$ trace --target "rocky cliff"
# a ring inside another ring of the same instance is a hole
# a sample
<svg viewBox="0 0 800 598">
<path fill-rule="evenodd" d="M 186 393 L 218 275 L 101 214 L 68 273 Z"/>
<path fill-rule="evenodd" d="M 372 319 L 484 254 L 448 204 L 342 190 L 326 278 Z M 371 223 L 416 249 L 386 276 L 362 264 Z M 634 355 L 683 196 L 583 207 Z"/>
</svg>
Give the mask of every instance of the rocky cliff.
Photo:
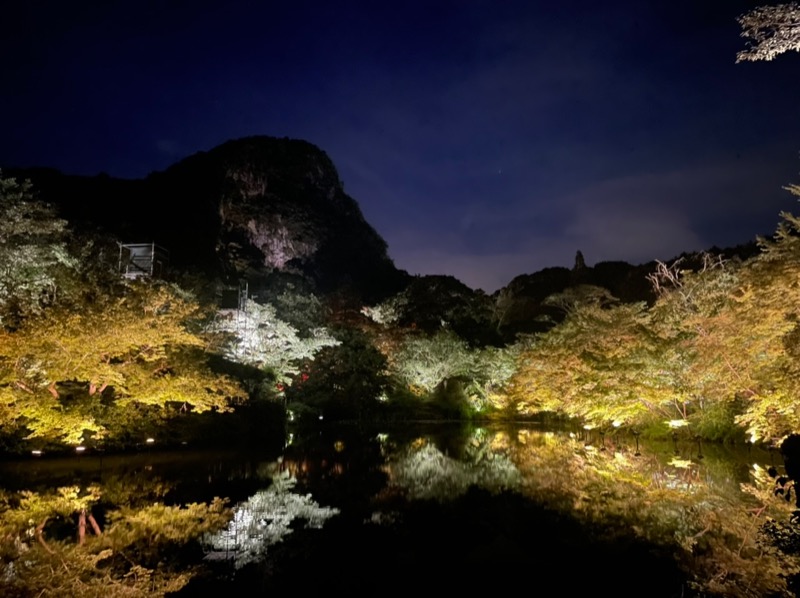
<svg viewBox="0 0 800 598">
<path fill-rule="evenodd" d="M 335 167 L 324 151 L 305 141 L 258 136 L 229 141 L 206 152 L 200 152 L 141 180 L 121 180 L 101 175 L 97 177 L 76 177 L 45 169 L 7 171 L 10 175 L 31 179 L 43 199 L 58 205 L 64 217 L 82 226 L 96 226 L 117 236 L 122 242 L 156 242 L 169 250 L 172 267 L 199 269 L 229 281 L 246 279 L 257 285 L 274 272 L 304 277 L 318 292 L 326 293 L 345 289 L 371 301 L 401 289 L 408 275 L 396 268 L 388 256 L 386 243 L 365 220 L 356 201 L 345 193 Z"/>
</svg>

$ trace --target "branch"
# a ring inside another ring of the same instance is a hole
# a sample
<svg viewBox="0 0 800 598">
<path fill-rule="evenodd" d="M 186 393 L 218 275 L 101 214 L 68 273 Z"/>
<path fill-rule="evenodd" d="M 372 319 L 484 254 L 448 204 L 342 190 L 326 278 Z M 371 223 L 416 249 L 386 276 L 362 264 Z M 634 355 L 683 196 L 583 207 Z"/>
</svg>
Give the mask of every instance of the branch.
<svg viewBox="0 0 800 598">
<path fill-rule="evenodd" d="M 35 532 L 36 537 L 38 542 L 39 542 L 48 554 L 54 555 L 54 552 L 49 546 L 44 539 L 43 534 L 43 529 L 48 519 L 47 517 L 36 527 Z"/>
</svg>

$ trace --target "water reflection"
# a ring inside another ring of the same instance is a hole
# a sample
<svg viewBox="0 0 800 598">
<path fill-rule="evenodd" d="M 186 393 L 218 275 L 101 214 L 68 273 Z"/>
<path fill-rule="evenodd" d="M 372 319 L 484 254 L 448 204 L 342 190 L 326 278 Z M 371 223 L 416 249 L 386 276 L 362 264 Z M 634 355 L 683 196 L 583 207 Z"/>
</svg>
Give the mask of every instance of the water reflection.
<svg viewBox="0 0 800 598">
<path fill-rule="evenodd" d="M 205 559 L 210 560 L 232 560 L 237 569 L 265 557 L 270 547 L 280 542 L 292 532 L 292 524 L 299 520 L 304 521 L 307 528 L 321 529 L 327 519 L 339 513 L 338 509 L 320 506 L 308 495 L 300 495 L 292 492 L 297 480 L 285 471 L 272 476 L 270 487 L 258 491 L 246 501 L 237 505 L 233 511 L 233 516 L 226 528 L 206 536 L 204 541 L 208 549 Z"/>
<path fill-rule="evenodd" d="M 502 579 L 494 575 L 491 590 L 503 581 L 514 581 L 533 562 L 555 568 L 580 557 L 585 589 L 614 589 L 616 595 L 637 595 L 642 589 L 625 585 L 609 567 L 650 567 L 671 584 L 646 595 L 700 594 L 734 596 L 793 595 L 789 581 L 800 569 L 790 541 L 792 504 L 778 480 L 782 465 L 774 453 L 749 446 L 704 445 L 691 438 L 656 443 L 612 430 L 556 430 L 530 426 L 464 427 L 431 426 L 365 433 L 354 427 L 327 427 L 305 435 L 298 433 L 281 455 L 202 453 L 146 454 L 122 458 L 2 463 L 2 533 L 25 544 L 27 571 L 20 568 L 22 549 L 2 552 L 2 582 L 21 588 L 38 574 L 28 555 L 38 547 L 29 532 L 46 519 L 41 531 L 49 547 L 76 556 L 73 537 L 52 525 L 59 517 L 68 529 L 82 511 L 94 516 L 104 529 L 140 530 L 131 523 L 155 502 L 186 510 L 188 505 L 211 505 L 216 496 L 228 500 L 224 523 L 206 531 L 186 527 L 197 550 L 182 552 L 173 569 L 163 586 L 199 595 L 215 583 L 221 589 L 237 584 L 257 585 L 259 589 L 288 589 L 320 579 L 320 588 L 376 590 L 387 575 L 411 582 L 407 571 L 423 572 L 450 588 L 460 580 L 436 565 L 444 553 L 464 564 L 505 569 Z M 141 536 L 130 539 L 128 559 L 142 551 L 141 568 L 165 558 L 140 549 Z M 61 487 L 74 488 L 66 504 L 52 489 Z M 174 542 L 148 548 L 151 552 L 179 550 Z M 151 523 L 162 532 L 176 512 Z M 213 570 L 211 575 L 194 568 L 203 562 Z M 464 589 L 474 588 L 474 578 L 463 580 Z M 96 537 L 95 556 L 105 549 Z M 319 574 L 310 578 L 303 568 L 310 567 Z M 37 500 L 35 508 L 21 498 Z"/>
</svg>

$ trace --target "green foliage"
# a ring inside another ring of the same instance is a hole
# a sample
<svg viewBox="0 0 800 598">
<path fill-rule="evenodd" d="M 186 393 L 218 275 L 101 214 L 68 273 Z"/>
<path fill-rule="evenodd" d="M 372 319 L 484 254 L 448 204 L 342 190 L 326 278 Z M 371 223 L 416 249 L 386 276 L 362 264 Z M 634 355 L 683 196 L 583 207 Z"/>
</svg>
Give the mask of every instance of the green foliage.
<svg viewBox="0 0 800 598">
<path fill-rule="evenodd" d="M 385 325 L 394 325 L 416 329 L 431 333 L 444 329 L 451 330 L 472 345 L 481 345 L 497 343 L 499 339 L 493 319 L 494 306 L 490 298 L 481 292 L 472 290 L 451 276 L 425 276 L 415 278 L 402 292 L 374 306 L 364 308 L 362 312 L 376 322 Z"/>
<path fill-rule="evenodd" d="M 357 419 L 362 420 L 376 415 L 388 385 L 387 362 L 383 354 L 374 347 L 366 335 L 354 329 L 341 328 L 335 331 L 340 344 L 322 348 L 314 359 L 307 362 L 287 392 L 290 408 L 301 418 L 317 418 L 321 415 L 327 420 Z"/>
</svg>

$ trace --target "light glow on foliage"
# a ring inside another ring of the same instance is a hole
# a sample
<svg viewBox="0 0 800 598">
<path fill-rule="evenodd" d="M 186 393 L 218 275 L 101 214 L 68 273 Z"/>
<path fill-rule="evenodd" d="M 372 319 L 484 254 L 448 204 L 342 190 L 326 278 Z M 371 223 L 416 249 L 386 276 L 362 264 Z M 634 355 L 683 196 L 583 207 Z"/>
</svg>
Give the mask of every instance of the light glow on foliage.
<svg viewBox="0 0 800 598">
<path fill-rule="evenodd" d="M 243 396 L 244 392 L 233 379 L 212 372 L 207 366 L 207 356 L 202 352 L 207 342 L 190 330 L 192 321 L 199 318 L 199 305 L 187 298 L 173 286 L 155 280 L 126 283 L 119 295 L 97 298 L 80 310 L 52 307 L 36 317 L 27 318 L 13 333 L 0 330 L 0 423 L 23 422 L 30 438 L 46 438 L 73 445 L 85 442 L 87 438 L 100 439 L 108 434 L 106 421 L 124 418 L 124 413 L 131 404 L 147 405 L 167 410 L 171 405 L 196 412 L 230 410 L 228 399 Z"/>
<path fill-rule="evenodd" d="M 260 304 L 248 298 L 245 310 L 219 310 L 215 319 L 207 328 L 207 332 L 215 338 L 215 347 L 227 358 L 233 361 L 271 371 L 275 373 L 280 383 L 290 385 L 293 376 L 299 373 L 298 363 L 305 359 L 311 360 L 320 349 L 341 344 L 324 328 L 317 328 L 310 330 L 309 336 L 301 337 L 294 327 L 278 318 L 274 307 L 269 304 Z"/>
<path fill-rule="evenodd" d="M 741 36 L 747 40 L 747 48 L 739 52 L 737 56 L 737 62 L 748 61 L 771 61 L 777 56 L 788 51 L 800 51 L 800 6 L 795 2 L 781 4 L 760 6 L 740 16 L 737 20 L 741 27 Z"/>
<path fill-rule="evenodd" d="M 67 272 L 77 270 L 78 260 L 68 252 L 64 241 L 68 222 L 56 217 L 54 208 L 34 199 L 30 183 L 3 177 L 0 171 L 0 327 L 7 325 L 16 318 L 39 314 L 55 299 Z"/>
</svg>

